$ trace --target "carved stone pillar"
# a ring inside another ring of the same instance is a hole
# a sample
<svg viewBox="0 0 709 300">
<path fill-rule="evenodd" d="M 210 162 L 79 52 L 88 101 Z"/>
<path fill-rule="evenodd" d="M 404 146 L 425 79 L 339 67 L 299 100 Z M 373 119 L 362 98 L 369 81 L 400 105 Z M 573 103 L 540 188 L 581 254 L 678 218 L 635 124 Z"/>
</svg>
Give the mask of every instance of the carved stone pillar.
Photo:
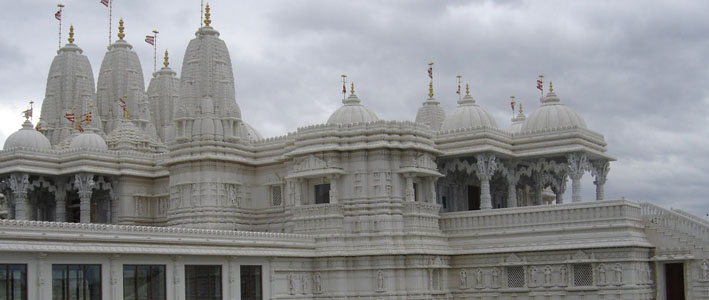
<svg viewBox="0 0 709 300">
<path fill-rule="evenodd" d="M 428 201 L 431 203 L 436 203 L 437 196 L 436 191 L 436 182 L 438 178 L 436 177 L 431 177 L 429 180 L 429 191 L 430 195 Z"/>
<path fill-rule="evenodd" d="M 481 154 L 476 156 L 477 163 L 476 174 L 481 184 L 481 210 L 490 209 L 492 208 L 490 189 L 489 181 L 494 174 L 497 169 L 496 158 L 494 154 Z"/>
<path fill-rule="evenodd" d="M 9 179 L 10 187 L 12 191 L 15 203 L 15 219 L 20 220 L 29 220 L 30 215 L 27 211 L 28 201 L 29 175 L 25 173 L 16 173 L 11 175 Z"/>
<path fill-rule="evenodd" d="M 110 291 L 110 299 L 115 300 L 119 300 L 119 292 L 120 288 L 119 279 L 119 270 L 120 266 L 118 265 L 116 261 L 120 256 L 119 254 L 110 254 L 108 258 L 109 258 L 110 285 L 111 286 Z"/>
<path fill-rule="evenodd" d="M 74 182 L 74 189 L 76 189 L 79 195 L 80 201 L 80 223 L 91 223 L 91 211 L 90 204 L 92 192 L 93 188 L 95 184 L 93 180 L 93 174 L 76 174 Z"/>
<path fill-rule="evenodd" d="M 330 192 L 329 190 L 330 203 L 338 203 L 338 193 L 337 182 L 338 176 L 336 175 L 331 175 L 329 176 L 330 182 Z"/>
<path fill-rule="evenodd" d="M 173 295 L 172 299 L 179 300 L 183 298 L 182 295 L 182 291 L 183 291 L 181 282 L 181 278 L 180 274 L 184 274 L 180 268 L 179 269 L 180 265 L 179 259 L 180 261 L 181 256 L 172 256 L 171 259 L 173 263 Z"/>
<path fill-rule="evenodd" d="M 544 184 L 542 179 L 543 177 L 541 172 L 535 175 L 535 186 L 534 184 L 535 190 L 535 197 L 533 205 L 542 205 L 543 203 L 543 196 Z"/>
<path fill-rule="evenodd" d="M 37 295 L 38 299 L 48 299 L 52 297 L 47 295 L 46 294 L 46 290 L 45 285 L 46 287 L 45 268 L 45 264 L 47 256 L 47 253 L 43 252 L 37 253 Z"/>
<path fill-rule="evenodd" d="M 295 191 L 294 190 L 295 200 L 295 205 L 300 207 L 303 203 L 302 198 L 302 181 L 300 178 L 296 178 L 294 179 L 293 180 L 293 184 Z"/>
<path fill-rule="evenodd" d="M 608 161 L 603 160 L 599 160 L 594 162 L 592 166 L 592 174 L 595 178 L 594 183 L 596 186 L 596 200 L 604 200 L 605 195 L 604 194 L 604 185 L 607 179 L 607 175 L 610 169 L 610 165 Z"/>
<path fill-rule="evenodd" d="M 567 158 L 569 174 L 572 180 L 572 202 L 581 202 L 581 179 L 585 172 L 589 167 L 588 159 L 585 154 L 576 153 L 567 155 Z"/>
<path fill-rule="evenodd" d="M 411 202 L 415 201 L 415 196 L 414 194 L 415 192 L 413 184 L 414 184 L 412 175 L 408 174 L 404 174 L 405 178 L 405 200 L 409 202 Z"/>
<path fill-rule="evenodd" d="M 58 222 L 66 222 L 66 185 L 63 183 L 56 183 L 55 198 L 56 205 L 55 210 L 55 220 Z"/>
</svg>

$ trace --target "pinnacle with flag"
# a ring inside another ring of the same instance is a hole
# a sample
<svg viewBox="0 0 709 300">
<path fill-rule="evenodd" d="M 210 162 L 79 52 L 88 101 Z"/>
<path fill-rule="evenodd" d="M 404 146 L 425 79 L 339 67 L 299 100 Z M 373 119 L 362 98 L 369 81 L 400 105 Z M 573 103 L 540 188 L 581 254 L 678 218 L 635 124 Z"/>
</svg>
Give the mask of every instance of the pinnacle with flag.
<svg viewBox="0 0 709 300">
<path fill-rule="evenodd" d="M 61 21 L 62 15 L 62 11 L 61 9 L 57 11 L 54 15 L 57 20 Z"/>
</svg>

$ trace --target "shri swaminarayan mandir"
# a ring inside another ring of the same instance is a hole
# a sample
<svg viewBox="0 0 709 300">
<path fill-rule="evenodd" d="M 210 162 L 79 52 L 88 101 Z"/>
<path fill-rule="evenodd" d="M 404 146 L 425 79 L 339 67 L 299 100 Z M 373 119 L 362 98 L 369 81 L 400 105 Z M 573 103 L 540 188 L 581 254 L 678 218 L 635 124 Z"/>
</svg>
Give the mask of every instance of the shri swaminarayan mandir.
<svg viewBox="0 0 709 300">
<path fill-rule="evenodd" d="M 709 223 L 700 217 L 644 202 L 605 198 L 604 185 L 612 164 L 603 135 L 588 128 L 581 114 L 567 105 L 551 86 L 526 116 L 521 110 L 512 120 L 497 120 L 466 91 L 453 111 L 444 111 L 431 89 L 409 121 L 380 120 L 351 86 L 341 105 L 326 122 L 304 127 L 279 137 L 263 138 L 257 129 L 245 122 L 235 96 L 234 76 L 229 51 L 208 16 L 186 48 L 180 75 L 170 68 L 166 53 L 163 67 L 154 73 L 146 89 L 139 58 L 125 37 L 122 21 L 117 38 L 108 48 L 94 80 L 93 68 L 70 32 L 69 42 L 59 49 L 49 69 L 39 123 L 25 122 L 17 132 L 8 137 L 0 154 L 0 285 L 0 299 L 179 299 L 518 299 L 709 299 Z M 580 183 L 583 176 L 594 178 L 596 198 L 582 200 Z M 562 197 L 570 188 L 572 199 Z"/>
</svg>

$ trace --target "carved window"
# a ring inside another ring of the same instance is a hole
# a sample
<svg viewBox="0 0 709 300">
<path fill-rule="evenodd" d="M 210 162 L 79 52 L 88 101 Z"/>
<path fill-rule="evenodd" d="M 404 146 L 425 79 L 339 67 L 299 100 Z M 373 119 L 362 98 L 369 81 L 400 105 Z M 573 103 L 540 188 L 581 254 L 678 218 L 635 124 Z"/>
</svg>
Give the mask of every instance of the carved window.
<svg viewBox="0 0 709 300">
<path fill-rule="evenodd" d="M 186 300 L 222 300 L 222 269 L 220 265 L 185 265 L 185 288 Z"/>
<path fill-rule="evenodd" d="M 417 183 L 413 183 L 413 189 L 414 201 L 417 202 L 419 201 L 418 192 L 418 185 Z"/>
<path fill-rule="evenodd" d="M 506 268 L 508 287 L 513 288 L 517 287 L 520 288 L 525 286 L 525 274 L 523 266 L 512 266 Z"/>
<path fill-rule="evenodd" d="M 241 299 L 244 300 L 263 300 L 262 285 L 262 267 L 259 265 L 240 265 Z"/>
<path fill-rule="evenodd" d="M 271 186 L 270 190 L 272 207 L 273 206 L 280 206 L 282 202 L 282 191 L 281 186 Z"/>
<path fill-rule="evenodd" d="M 101 265 L 78 265 L 56 264 L 52 266 L 52 299 L 57 300 L 88 300 L 101 299 Z"/>
<path fill-rule="evenodd" d="M 0 264 L 0 299 L 17 300 L 27 300 L 27 266 L 23 264 Z"/>
<path fill-rule="evenodd" d="M 593 286 L 593 269 L 591 264 L 575 264 L 573 268 L 574 270 L 574 286 Z"/>
<path fill-rule="evenodd" d="M 166 274 L 164 265 L 123 265 L 124 299 L 127 300 L 166 300 Z"/>
<path fill-rule="evenodd" d="M 315 192 L 315 204 L 322 204 L 329 203 L 330 184 L 318 184 L 314 186 Z"/>
</svg>

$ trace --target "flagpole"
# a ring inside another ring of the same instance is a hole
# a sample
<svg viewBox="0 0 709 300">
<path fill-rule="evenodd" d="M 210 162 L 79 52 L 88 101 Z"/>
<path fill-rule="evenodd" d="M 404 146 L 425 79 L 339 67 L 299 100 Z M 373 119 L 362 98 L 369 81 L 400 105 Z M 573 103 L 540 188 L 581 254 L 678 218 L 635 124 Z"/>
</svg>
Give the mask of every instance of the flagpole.
<svg viewBox="0 0 709 300">
<path fill-rule="evenodd" d="M 109 30 L 108 37 L 108 43 L 109 47 L 111 45 L 112 25 L 112 0 L 108 0 L 109 2 L 109 15 L 108 26 Z"/>
<path fill-rule="evenodd" d="M 542 74 L 540 74 L 539 77 L 540 82 L 542 83 L 541 86 L 541 97 L 544 97 L 544 90 L 543 81 L 544 75 Z"/>
<path fill-rule="evenodd" d="M 458 83 L 457 93 L 459 97 L 459 103 L 461 100 L 461 85 L 462 79 L 461 81 L 462 75 L 457 75 Z"/>
<path fill-rule="evenodd" d="M 203 21 L 204 6 L 204 2 L 205 1 L 201 0 L 201 4 L 200 17 L 200 22 L 199 27 L 202 27 Z"/>
<path fill-rule="evenodd" d="M 343 86 L 342 90 L 343 96 L 343 101 L 345 100 L 346 94 L 346 81 L 347 75 L 343 74 L 341 75 L 342 79 L 342 82 Z"/>
<path fill-rule="evenodd" d="M 434 63 L 432 62 L 428 63 L 429 67 L 428 71 L 430 79 L 429 90 L 429 95 L 428 93 L 429 99 L 433 99 L 434 95 L 433 86 L 433 67 Z"/>
<path fill-rule="evenodd" d="M 64 6 L 62 3 L 57 4 L 57 5 L 59 8 L 59 21 L 58 40 L 59 38 L 58 44 L 58 48 L 61 49 L 61 39 L 62 31 L 61 33 L 62 25 L 62 10 Z"/>
<path fill-rule="evenodd" d="M 152 31 L 154 34 L 154 41 L 153 45 L 154 51 L 154 72 L 158 71 L 157 70 L 156 67 L 157 51 L 156 53 L 157 45 L 157 35 L 159 32 L 158 30 L 154 30 Z"/>
</svg>

